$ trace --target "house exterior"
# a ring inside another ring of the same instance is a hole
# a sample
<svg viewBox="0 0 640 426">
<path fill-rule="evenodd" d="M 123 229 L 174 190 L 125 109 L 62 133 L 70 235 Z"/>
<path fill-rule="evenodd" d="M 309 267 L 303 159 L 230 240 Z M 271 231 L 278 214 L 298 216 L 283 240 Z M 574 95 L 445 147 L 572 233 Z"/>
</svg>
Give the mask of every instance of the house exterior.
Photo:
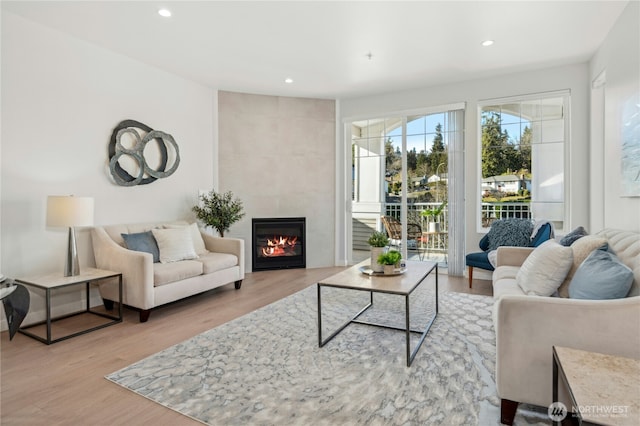
<svg viewBox="0 0 640 426">
<path fill-rule="evenodd" d="M 522 189 L 531 190 L 531 180 L 522 176 L 517 176 L 512 174 L 510 175 L 502 175 L 489 177 L 482 180 L 482 186 L 483 192 L 488 191 L 498 191 L 506 193 L 516 193 Z"/>
</svg>

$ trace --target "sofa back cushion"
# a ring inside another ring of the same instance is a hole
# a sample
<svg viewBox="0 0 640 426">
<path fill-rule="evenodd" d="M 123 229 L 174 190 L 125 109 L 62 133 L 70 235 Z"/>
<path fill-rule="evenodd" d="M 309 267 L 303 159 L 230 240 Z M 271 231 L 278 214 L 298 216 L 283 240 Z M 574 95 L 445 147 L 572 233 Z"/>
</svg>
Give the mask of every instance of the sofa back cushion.
<svg viewBox="0 0 640 426">
<path fill-rule="evenodd" d="M 150 222 L 130 224 L 124 224 L 106 225 L 102 227 L 112 240 L 121 246 L 126 248 L 122 234 L 127 234 L 147 232 L 155 228 L 159 229 L 168 224 L 187 226 L 189 222 L 183 221 L 171 221 L 167 222 Z"/>
<path fill-rule="evenodd" d="M 606 238 L 608 242 L 610 250 L 616 254 L 621 261 L 633 271 L 634 279 L 628 296 L 640 296 L 640 232 L 626 231 L 607 228 L 597 233 L 597 235 Z"/>
</svg>

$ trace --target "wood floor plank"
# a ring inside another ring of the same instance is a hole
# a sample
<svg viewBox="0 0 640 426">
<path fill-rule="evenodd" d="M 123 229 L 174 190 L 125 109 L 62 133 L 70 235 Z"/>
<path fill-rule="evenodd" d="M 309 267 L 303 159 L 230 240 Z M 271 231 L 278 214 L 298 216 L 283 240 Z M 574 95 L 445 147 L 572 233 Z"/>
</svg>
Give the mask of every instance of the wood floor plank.
<svg viewBox="0 0 640 426">
<path fill-rule="evenodd" d="M 153 310 L 148 322 L 139 324 L 137 311 L 124 309 L 124 322 L 48 346 L 18 333 L 11 342 L 7 332 L 0 333 L 0 424 L 4 426 L 15 425 L 136 425 L 143 424 L 166 425 L 196 425 L 200 423 L 135 394 L 106 380 L 104 376 L 182 341 L 288 296 L 344 269 L 340 267 L 267 271 L 247 274 L 240 290 L 235 290 L 232 284 Z M 469 289 L 466 279 L 440 275 L 440 292 L 455 291 L 491 295 L 491 282 L 475 280 L 473 289 Z"/>
</svg>

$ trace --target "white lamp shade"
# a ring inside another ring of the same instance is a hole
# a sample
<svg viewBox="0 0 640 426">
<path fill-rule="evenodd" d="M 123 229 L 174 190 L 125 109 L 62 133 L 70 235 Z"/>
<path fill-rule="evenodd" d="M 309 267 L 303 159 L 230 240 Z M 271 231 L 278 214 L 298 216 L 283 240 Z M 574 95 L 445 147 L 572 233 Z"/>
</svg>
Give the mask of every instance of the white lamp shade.
<svg viewBox="0 0 640 426">
<path fill-rule="evenodd" d="M 73 227 L 92 226 L 94 213 L 94 199 L 90 197 L 60 196 L 49 196 L 47 200 L 47 216 L 46 225 L 49 227 Z"/>
</svg>

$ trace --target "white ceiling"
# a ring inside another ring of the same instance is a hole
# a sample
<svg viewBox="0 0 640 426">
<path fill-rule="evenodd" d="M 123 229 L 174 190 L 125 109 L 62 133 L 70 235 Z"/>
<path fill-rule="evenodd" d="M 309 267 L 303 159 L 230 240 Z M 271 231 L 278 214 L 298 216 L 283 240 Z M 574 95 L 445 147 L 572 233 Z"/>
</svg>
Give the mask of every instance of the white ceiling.
<svg viewBox="0 0 640 426">
<path fill-rule="evenodd" d="M 24 1 L 2 1 L 2 12 L 8 11 L 216 89 L 261 94 L 323 98 L 347 98 L 461 81 L 537 68 L 588 61 L 600 45 L 628 2 L 624 1 L 349 1 L 75 1 Z M 163 19 L 156 12 L 162 7 L 168 7 L 174 15 Z M 481 47 L 484 39 L 496 40 L 492 47 Z M 287 76 L 295 80 L 293 84 L 283 83 Z"/>
</svg>

